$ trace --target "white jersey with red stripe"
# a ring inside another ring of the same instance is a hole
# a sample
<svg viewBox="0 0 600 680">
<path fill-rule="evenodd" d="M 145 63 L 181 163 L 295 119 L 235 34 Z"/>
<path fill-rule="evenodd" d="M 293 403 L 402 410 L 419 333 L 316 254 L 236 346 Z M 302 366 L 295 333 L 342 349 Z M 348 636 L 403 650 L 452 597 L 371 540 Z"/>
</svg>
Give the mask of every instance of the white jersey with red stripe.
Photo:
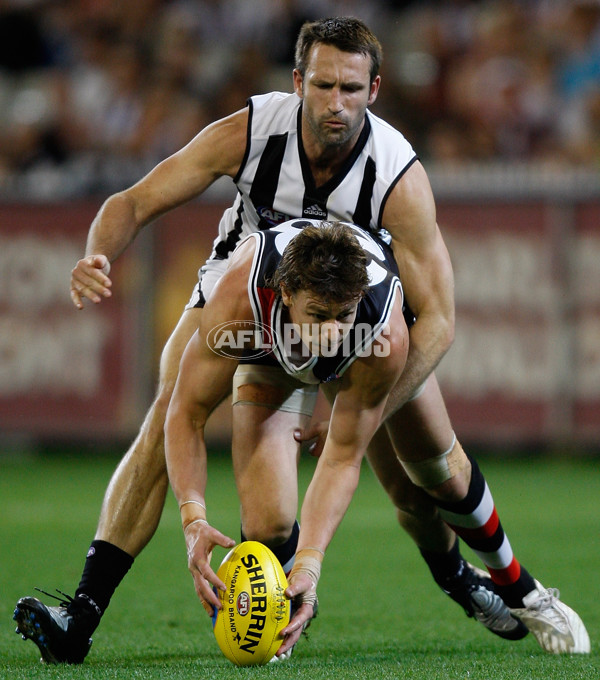
<svg viewBox="0 0 600 680">
<path fill-rule="evenodd" d="M 248 237 L 257 240 L 248 283 L 248 292 L 256 324 L 259 328 L 267 329 L 267 335 L 273 339 L 272 351 L 264 357 L 250 359 L 245 363 L 278 364 L 291 376 L 302 382 L 314 384 L 340 378 L 356 358 L 370 351 L 374 342 L 389 330 L 389 320 L 398 294 L 402 303 L 402 289 L 396 264 L 390 247 L 380 239 L 353 225 L 347 224 L 354 232 L 367 257 L 370 286 L 368 293 L 359 302 L 356 318 L 339 348 L 329 356 L 308 355 L 300 364 L 290 357 L 286 343 L 291 338 L 284 325 L 284 307 L 281 297 L 267 285 L 282 258 L 285 247 L 309 224 L 320 227 L 322 220 L 297 219 L 262 232 L 255 232 Z"/>
</svg>

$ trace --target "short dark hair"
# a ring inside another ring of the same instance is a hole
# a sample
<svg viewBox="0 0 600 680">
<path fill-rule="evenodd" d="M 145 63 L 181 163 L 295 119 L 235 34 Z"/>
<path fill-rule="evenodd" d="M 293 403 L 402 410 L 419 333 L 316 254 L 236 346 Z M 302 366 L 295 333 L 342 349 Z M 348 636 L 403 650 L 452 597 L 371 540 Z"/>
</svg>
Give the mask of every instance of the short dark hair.
<svg viewBox="0 0 600 680">
<path fill-rule="evenodd" d="M 323 221 L 319 227 L 310 225 L 301 230 L 290 242 L 285 249 L 280 263 L 267 285 L 280 295 L 282 285 L 291 295 L 305 289 L 328 302 L 342 303 L 362 297 L 369 289 L 368 261 L 364 250 L 350 227 L 339 222 Z"/>
<path fill-rule="evenodd" d="M 370 78 L 372 83 L 379 72 L 383 56 L 382 48 L 377 38 L 365 24 L 355 17 L 345 16 L 317 20 L 310 22 L 305 22 L 301 28 L 296 44 L 295 53 L 295 67 L 304 77 L 311 48 L 315 43 L 319 43 L 331 45 L 342 51 L 365 54 L 371 58 Z"/>
</svg>

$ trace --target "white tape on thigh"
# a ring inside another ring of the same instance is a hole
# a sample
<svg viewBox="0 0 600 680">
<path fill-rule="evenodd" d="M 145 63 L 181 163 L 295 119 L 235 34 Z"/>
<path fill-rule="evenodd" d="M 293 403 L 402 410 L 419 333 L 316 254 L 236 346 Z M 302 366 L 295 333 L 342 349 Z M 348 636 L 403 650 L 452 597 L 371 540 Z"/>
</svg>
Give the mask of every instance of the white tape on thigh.
<svg viewBox="0 0 600 680">
<path fill-rule="evenodd" d="M 461 447 L 456 447 L 457 441 L 455 434 L 451 445 L 448 450 L 437 456 L 420 461 L 400 461 L 405 471 L 412 482 L 419 487 L 427 488 L 431 488 L 439 485 L 453 477 L 457 470 L 460 457 L 463 455 Z"/>
<path fill-rule="evenodd" d="M 318 384 L 303 384 L 290 376 L 280 367 L 255 364 L 240 364 L 234 374 L 232 390 L 232 404 L 246 404 L 265 407 L 270 409 L 312 416 L 318 393 Z M 240 388 L 246 385 L 256 386 L 251 398 L 243 398 L 240 394 Z M 265 387 L 262 391 L 261 386 Z"/>
</svg>

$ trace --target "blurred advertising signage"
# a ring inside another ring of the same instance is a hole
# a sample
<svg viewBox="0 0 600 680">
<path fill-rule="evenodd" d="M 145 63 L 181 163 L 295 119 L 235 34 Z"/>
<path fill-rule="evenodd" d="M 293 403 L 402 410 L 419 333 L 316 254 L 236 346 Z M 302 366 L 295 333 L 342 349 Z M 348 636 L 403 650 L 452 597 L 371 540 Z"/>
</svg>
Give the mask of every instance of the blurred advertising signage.
<svg viewBox="0 0 600 680">
<path fill-rule="evenodd" d="M 464 441 L 505 445 L 595 443 L 600 434 L 600 204 L 543 201 L 439 201 L 438 220 L 452 259 L 455 277 L 456 333 L 453 345 L 436 370 L 457 435 Z M 69 205 L 0 205 L 0 426 L 3 432 L 29 433 L 33 436 L 79 436 L 94 438 L 135 434 L 151 398 L 161 349 L 182 312 L 197 278 L 197 271 L 210 252 L 223 205 L 194 202 L 167 215 L 140 236 L 112 268 L 113 298 L 77 311 L 69 298 L 70 271 L 84 250 L 87 230 L 99 206 L 86 203 Z M 230 438 L 230 402 L 208 421 L 217 438 Z"/>
<path fill-rule="evenodd" d="M 53 205 L 0 205 L 0 387 L 0 419 L 2 431 L 50 437 L 73 436 L 93 437 L 129 434 L 139 423 L 139 387 L 135 369 L 139 353 L 137 320 L 139 311 L 130 286 L 123 286 L 121 282 L 136 279 L 133 257 L 123 257 L 119 264 L 114 296 L 100 305 L 87 304 L 81 312 L 72 305 L 69 294 L 70 272 L 84 251 L 87 230 L 99 206 L 89 204 Z"/>
<path fill-rule="evenodd" d="M 443 204 L 438 216 L 452 259 L 455 273 L 456 335 L 454 344 L 437 371 L 458 436 L 484 441 L 546 443 L 595 442 L 600 434 L 600 230 L 600 206 L 564 206 L 532 201 L 520 204 Z"/>
</svg>

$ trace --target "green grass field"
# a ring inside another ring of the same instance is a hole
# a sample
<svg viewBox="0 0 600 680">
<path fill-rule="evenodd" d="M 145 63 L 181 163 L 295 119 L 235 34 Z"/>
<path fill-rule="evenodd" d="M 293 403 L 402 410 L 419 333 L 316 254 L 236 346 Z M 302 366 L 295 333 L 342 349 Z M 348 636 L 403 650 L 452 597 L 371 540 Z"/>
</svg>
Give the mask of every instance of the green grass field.
<svg viewBox="0 0 600 680">
<path fill-rule="evenodd" d="M 213 638 L 210 622 L 196 598 L 188 571 L 177 509 L 171 494 L 157 534 L 123 582 L 94 637 L 92 649 L 83 666 L 41 666 L 35 645 L 15 634 L 12 613 L 16 600 L 39 586 L 51 592 L 55 587 L 73 594 L 95 526 L 104 489 L 117 460 L 105 457 L 64 458 L 55 456 L 21 460 L 0 458 L 0 572 L 0 678 L 123 678 L 166 679 L 325 678 L 517 680 L 600 679 L 600 568 L 600 479 L 597 460 L 566 461 L 531 459 L 500 462 L 486 458 L 480 461 L 517 557 L 547 586 L 559 586 L 563 599 L 580 613 L 592 638 L 592 655 L 557 658 L 542 651 L 532 636 L 512 643 L 498 639 L 468 617 L 435 586 L 412 542 L 398 530 L 391 506 L 367 467 L 350 509 L 329 550 L 319 588 L 321 613 L 288 662 L 257 668 L 235 668 L 221 654 Z M 237 538 L 239 529 L 237 502 L 227 456 L 213 456 L 209 471 L 209 519 L 224 532 Z M 314 462 L 306 458 L 301 467 L 303 489 L 310 476 Z M 217 564 L 225 553 L 214 554 Z"/>
</svg>

